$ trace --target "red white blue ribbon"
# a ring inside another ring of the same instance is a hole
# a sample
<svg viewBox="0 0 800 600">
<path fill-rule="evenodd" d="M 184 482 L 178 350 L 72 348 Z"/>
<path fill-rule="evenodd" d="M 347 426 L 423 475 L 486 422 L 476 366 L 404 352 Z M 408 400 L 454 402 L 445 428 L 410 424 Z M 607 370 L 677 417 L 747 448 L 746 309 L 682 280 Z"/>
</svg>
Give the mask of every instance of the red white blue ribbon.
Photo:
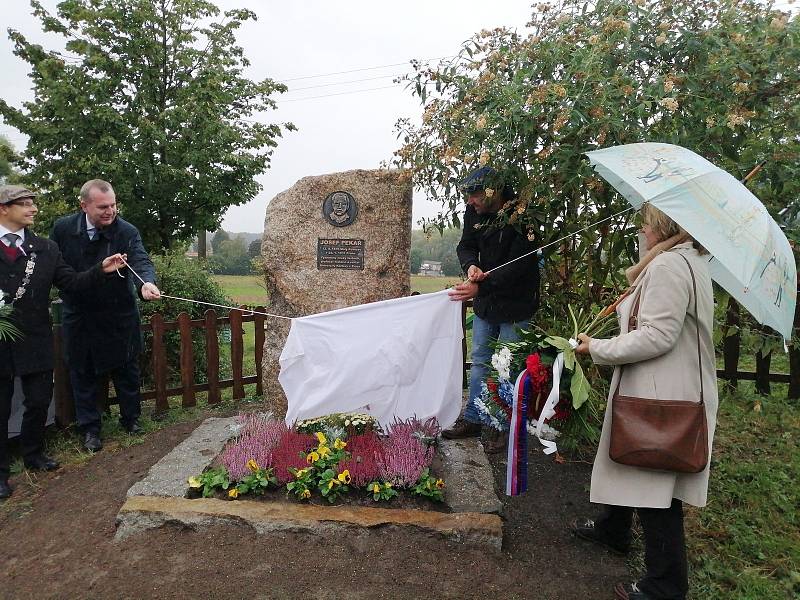
<svg viewBox="0 0 800 600">
<path fill-rule="evenodd" d="M 513 389 L 512 413 L 509 425 L 509 435 L 507 455 L 506 495 L 515 496 L 525 492 L 527 488 L 527 433 L 528 407 L 532 393 L 532 383 L 528 371 L 524 369 L 517 379 Z"/>
</svg>

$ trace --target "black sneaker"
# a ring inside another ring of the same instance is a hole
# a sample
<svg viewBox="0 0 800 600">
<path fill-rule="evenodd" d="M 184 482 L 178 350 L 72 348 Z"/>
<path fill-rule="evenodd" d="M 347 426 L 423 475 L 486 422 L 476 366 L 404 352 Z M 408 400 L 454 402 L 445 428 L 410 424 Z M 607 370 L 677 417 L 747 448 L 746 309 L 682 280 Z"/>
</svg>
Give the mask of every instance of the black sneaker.
<svg viewBox="0 0 800 600">
<path fill-rule="evenodd" d="M 629 551 L 630 547 L 630 543 L 621 543 L 610 540 L 597 530 L 595 523 L 592 519 L 584 518 L 579 518 L 572 522 L 571 531 L 576 537 L 602 545 L 614 553 L 620 555 L 626 555 Z"/>
<path fill-rule="evenodd" d="M 473 437 L 477 437 L 481 435 L 481 425 L 478 423 L 473 423 L 462 419 L 458 419 L 452 428 L 442 431 L 442 437 L 446 439 L 459 439 Z"/>
</svg>

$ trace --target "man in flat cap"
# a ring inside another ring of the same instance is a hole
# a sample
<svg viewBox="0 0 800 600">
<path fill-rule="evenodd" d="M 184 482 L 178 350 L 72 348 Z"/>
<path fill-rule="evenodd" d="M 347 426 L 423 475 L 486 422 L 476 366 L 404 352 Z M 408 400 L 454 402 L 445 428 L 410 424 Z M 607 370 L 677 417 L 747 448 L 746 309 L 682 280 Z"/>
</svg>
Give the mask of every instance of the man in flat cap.
<svg viewBox="0 0 800 600">
<path fill-rule="evenodd" d="M 457 248 L 457 255 L 468 280 L 454 287 L 450 294 L 453 301 L 464 301 L 474 299 L 473 340 L 468 398 L 464 413 L 452 428 L 444 431 L 442 436 L 449 439 L 477 436 L 481 435 L 481 421 L 475 401 L 481 394 L 481 383 L 486 380 L 487 366 L 493 353 L 491 341 L 514 341 L 518 339 L 518 329 L 527 327 L 539 305 L 539 278 L 538 257 L 533 254 L 489 274 L 484 273 L 530 252 L 536 248 L 534 241 L 510 224 L 504 225 L 494 222 L 501 207 L 516 197 L 512 188 L 501 183 L 499 175 L 493 168 L 487 166 L 472 171 L 459 185 L 465 196 L 466 211 L 464 215 L 462 236 Z M 506 440 L 499 438 L 485 445 L 487 452 L 500 452 L 503 448 Z"/>
<path fill-rule="evenodd" d="M 115 193 L 110 183 L 100 179 L 86 181 L 80 191 L 80 211 L 56 220 L 50 238 L 58 244 L 66 262 L 76 270 L 88 269 L 116 252 L 126 253 L 129 266 L 143 279 L 144 283 L 127 268 L 121 270 L 122 277 L 108 278 L 90 290 L 82 291 L 66 290 L 60 294 L 64 302 L 62 323 L 78 427 L 84 436 L 84 447 L 93 452 L 103 448 L 100 436 L 101 414 L 96 403 L 96 389 L 101 378 L 111 377 L 120 407 L 120 425 L 132 435 L 140 432 L 139 419 L 141 407 L 139 356 L 142 351 L 141 324 L 136 294 L 143 300 L 160 299 L 160 292 L 155 284 L 155 269 L 143 245 L 140 233 L 134 225 L 119 217 Z"/>
<path fill-rule="evenodd" d="M 52 331 L 49 313 L 49 292 L 52 285 L 64 290 L 86 289 L 105 278 L 104 273 L 111 273 L 123 265 L 120 254 L 113 255 L 89 271 L 78 274 L 64 262 L 56 243 L 37 236 L 29 229 L 38 211 L 33 192 L 21 186 L 0 186 L 0 290 L 5 305 L 12 305 L 12 323 L 21 331 L 21 337 L 0 339 L 0 498 L 7 498 L 13 493 L 9 485 L 8 423 L 14 387 L 14 377 L 20 378 L 24 395 L 24 410 L 20 440 L 25 468 L 49 471 L 58 468 L 58 463 L 43 453 L 43 440 L 48 408 L 52 397 L 54 356 Z"/>
</svg>

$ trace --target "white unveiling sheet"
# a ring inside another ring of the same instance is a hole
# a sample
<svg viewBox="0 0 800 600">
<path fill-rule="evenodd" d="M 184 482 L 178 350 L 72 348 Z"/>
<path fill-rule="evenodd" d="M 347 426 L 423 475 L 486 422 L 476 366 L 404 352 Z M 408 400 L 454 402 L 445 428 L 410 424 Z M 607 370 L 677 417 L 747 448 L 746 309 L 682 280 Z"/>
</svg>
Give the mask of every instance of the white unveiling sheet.
<svg viewBox="0 0 800 600">
<path fill-rule="evenodd" d="M 281 368 L 279 379 L 288 400 L 286 423 L 291 425 L 294 421 L 339 412 L 364 412 L 373 416 L 383 425 L 414 416 L 423 420 L 435 415 L 443 429 L 451 426 L 459 415 L 461 407 L 463 362 L 461 344 L 463 336 L 461 321 L 461 303 L 451 301 L 446 291 L 360 305 L 293 319 L 287 340 L 279 360 Z"/>
</svg>

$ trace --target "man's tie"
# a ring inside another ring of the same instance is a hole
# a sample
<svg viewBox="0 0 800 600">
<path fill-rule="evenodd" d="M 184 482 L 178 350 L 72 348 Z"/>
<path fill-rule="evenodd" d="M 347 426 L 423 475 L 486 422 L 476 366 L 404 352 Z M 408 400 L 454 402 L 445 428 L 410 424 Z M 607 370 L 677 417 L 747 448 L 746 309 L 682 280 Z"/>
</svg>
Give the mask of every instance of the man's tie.
<svg viewBox="0 0 800 600">
<path fill-rule="evenodd" d="M 93 227 L 86 230 L 90 241 L 94 241 L 96 239 L 97 233 L 97 229 Z"/>
<path fill-rule="evenodd" d="M 13 261 L 17 259 L 22 253 L 17 245 L 17 241 L 22 238 L 18 234 L 12 233 L 8 233 L 3 236 L 3 238 L 7 243 L 7 247 L 4 243 L 3 249 L 10 260 Z"/>
</svg>

